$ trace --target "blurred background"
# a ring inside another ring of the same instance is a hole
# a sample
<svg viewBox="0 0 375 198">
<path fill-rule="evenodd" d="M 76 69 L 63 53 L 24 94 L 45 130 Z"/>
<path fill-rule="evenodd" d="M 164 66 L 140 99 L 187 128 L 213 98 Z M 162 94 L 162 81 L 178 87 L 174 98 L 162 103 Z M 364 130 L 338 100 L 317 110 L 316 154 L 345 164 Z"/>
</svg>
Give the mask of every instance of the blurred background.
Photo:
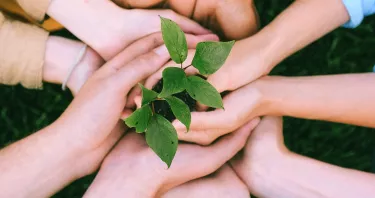
<svg viewBox="0 0 375 198">
<path fill-rule="evenodd" d="M 366 128 L 326 122 L 306 120 L 285 117 L 284 131 L 285 141 L 289 149 L 297 153 L 339 166 L 370 172 L 375 172 L 375 129 Z M 362 25 L 353 30 L 340 28 L 285 60 L 272 71 L 271 75 L 296 76 L 303 76 L 331 74 L 372 72 L 375 61 L 375 15 L 365 19 Z M 48 125 L 58 118 L 72 100 L 71 94 L 67 91 L 62 91 L 60 85 L 45 84 L 44 90 L 27 90 L 18 85 L 13 87 L 0 85 L 0 149 Z M 293 1 L 283 1 L 269 0 L 263 1 L 255 0 L 263 27 L 270 22 Z M 96 175 L 91 175 L 75 182 L 53 197 L 81 197 Z M 43 24 L 46 29 L 57 30 L 60 26 L 50 19 Z M 70 33 L 63 30 L 53 34 L 71 37 Z M 13 12 L 17 12 L 17 8 L 11 7 Z"/>
</svg>

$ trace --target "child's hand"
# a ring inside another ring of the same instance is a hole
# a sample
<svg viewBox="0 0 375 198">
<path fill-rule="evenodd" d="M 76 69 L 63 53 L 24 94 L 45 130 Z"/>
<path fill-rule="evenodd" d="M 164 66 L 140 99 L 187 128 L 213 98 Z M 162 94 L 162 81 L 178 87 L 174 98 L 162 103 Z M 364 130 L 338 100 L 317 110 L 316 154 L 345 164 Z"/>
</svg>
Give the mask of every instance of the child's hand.
<svg viewBox="0 0 375 198">
<path fill-rule="evenodd" d="M 85 197 L 152 197 L 163 194 L 172 188 L 187 182 L 207 175 L 214 172 L 237 153 L 244 145 L 251 131 L 255 126 L 253 122 L 250 122 L 233 134 L 226 136 L 219 140 L 214 144 L 205 147 L 193 144 L 180 144 L 175 157 L 169 169 L 149 147 L 142 135 L 132 132 L 126 135 L 117 145 L 105 159 L 97 176 L 87 193 Z"/>
</svg>

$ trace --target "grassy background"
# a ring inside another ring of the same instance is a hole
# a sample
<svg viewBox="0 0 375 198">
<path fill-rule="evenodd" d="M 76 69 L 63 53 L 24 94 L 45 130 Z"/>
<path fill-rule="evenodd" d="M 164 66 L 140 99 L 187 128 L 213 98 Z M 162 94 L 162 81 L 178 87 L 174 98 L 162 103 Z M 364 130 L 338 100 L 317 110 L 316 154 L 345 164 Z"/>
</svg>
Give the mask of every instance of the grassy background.
<svg viewBox="0 0 375 198">
<path fill-rule="evenodd" d="M 330 163 L 341 166 L 370 172 L 374 170 L 375 148 L 375 130 L 367 128 L 317 121 L 313 121 L 291 118 L 285 118 L 284 132 L 286 144 L 292 151 Z M 366 19 L 362 25 L 354 30 L 350 30 L 341 28 L 328 35 L 282 62 L 272 73 L 277 75 L 294 76 L 370 72 L 375 64 L 375 16 Z M 0 148 L 20 139 L 46 126 L 56 120 L 72 100 L 72 96 L 67 92 L 62 92 L 60 86 L 47 84 L 42 91 L 28 90 L 24 89 L 20 86 L 9 87 L 0 85 Z M 263 25 L 267 24 L 279 13 L 289 5 L 292 1 L 283 1 L 269 0 L 256 2 Z M 53 197 L 81 197 L 85 190 L 91 182 L 94 176 L 92 175 L 76 181 Z"/>
</svg>

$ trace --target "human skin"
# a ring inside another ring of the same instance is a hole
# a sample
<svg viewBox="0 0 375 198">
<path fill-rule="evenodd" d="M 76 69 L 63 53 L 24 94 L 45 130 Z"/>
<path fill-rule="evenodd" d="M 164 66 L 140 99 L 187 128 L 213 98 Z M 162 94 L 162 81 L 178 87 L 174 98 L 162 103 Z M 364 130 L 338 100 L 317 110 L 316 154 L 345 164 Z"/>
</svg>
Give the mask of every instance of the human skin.
<svg viewBox="0 0 375 198">
<path fill-rule="evenodd" d="M 49 197 L 71 182 L 79 178 L 92 173 L 97 170 L 106 155 L 124 133 L 125 127 L 120 117 L 129 112 L 123 112 L 128 92 L 140 81 L 156 71 L 170 59 L 167 49 L 163 44 L 161 33 L 155 33 L 135 42 L 93 74 L 80 90 L 65 112 L 53 123 L 47 127 L 35 133 L 0 150 L 0 197 Z M 188 36 L 188 44 L 191 48 L 204 39 L 194 36 Z"/>
<path fill-rule="evenodd" d="M 253 0 L 233 0 L 229 1 L 215 0 L 186 0 L 182 1 L 178 0 L 170 0 L 166 1 L 162 0 L 144 0 L 140 1 L 126 0 L 112 0 L 117 4 L 125 8 L 131 9 L 132 8 L 144 9 L 151 8 L 171 9 L 182 15 L 190 18 L 198 22 L 208 29 L 212 30 L 223 38 L 230 40 L 234 39 L 237 40 L 245 38 L 256 33 L 259 27 L 259 22 L 257 12 Z"/>
<path fill-rule="evenodd" d="M 246 185 L 238 177 L 231 167 L 226 164 L 214 173 L 208 176 L 194 180 L 173 188 L 162 196 L 162 198 L 203 198 L 207 197 L 218 198 L 230 198 L 234 197 L 239 198 L 249 198 L 250 194 L 248 189 Z"/>
<path fill-rule="evenodd" d="M 133 132 L 127 133 L 105 159 L 95 179 L 84 196 L 85 198 L 106 197 L 159 197 L 171 189 L 192 180 L 205 176 L 214 172 L 234 156 L 238 151 L 242 149 L 252 129 L 258 124 L 259 120 L 255 120 L 248 123 L 232 134 L 224 137 L 213 144 L 208 146 L 203 146 L 192 144 L 180 143 L 176 154 L 170 167 L 163 163 L 147 144 L 143 135 Z"/>
<path fill-rule="evenodd" d="M 281 13 L 269 24 L 252 36 L 241 40 L 236 41 L 224 65 L 216 72 L 208 77 L 207 81 L 211 83 L 219 92 L 235 90 L 267 74 L 279 63 L 284 59 L 299 50 L 340 26 L 349 20 L 349 16 L 346 9 L 341 0 L 297 0 Z M 149 87 L 155 84 L 161 77 L 162 68 L 155 74 L 150 77 L 146 82 Z M 191 59 L 196 51 L 195 50 L 189 51 Z M 192 59 L 185 61 L 190 63 Z M 166 65 L 171 67 L 171 64 Z"/>
<path fill-rule="evenodd" d="M 309 197 L 313 198 L 324 197 L 341 197 L 345 198 L 358 197 L 372 197 L 375 193 L 373 186 L 375 182 L 375 175 L 351 169 L 336 166 L 290 152 L 285 146 L 282 130 L 282 119 L 278 117 L 274 117 L 266 116 L 252 133 L 244 149 L 243 153 L 231 161 L 231 165 L 237 174 L 247 185 L 251 193 L 259 197 L 269 198 L 274 197 L 286 198 L 303 197 Z"/>
<path fill-rule="evenodd" d="M 139 39 L 152 33 L 160 32 L 160 20 L 159 15 L 173 20 L 187 33 L 198 35 L 209 34 L 210 32 L 202 27 L 197 23 L 170 10 L 129 10 L 121 8 L 109 0 L 54 0 L 50 3 L 47 14 L 56 20 L 69 30 L 76 36 L 86 43 L 101 55 L 105 60 L 109 60 L 116 55 L 127 46 Z"/>
<path fill-rule="evenodd" d="M 77 60 L 77 57 L 85 44 L 81 42 L 55 36 L 50 36 L 47 41 L 43 70 L 43 81 L 49 83 L 62 84 L 68 77 L 70 70 Z M 99 54 L 89 47 L 88 47 L 82 58 L 74 68 L 70 77 L 67 82 L 67 86 L 74 96 L 77 94 L 79 90 L 87 80 L 96 71 L 106 62 L 101 58 Z M 198 36 L 186 34 L 189 46 L 189 48 L 195 48 L 195 45 L 199 42 L 209 40 L 218 40 L 217 36 L 213 34 L 202 35 Z M 154 34 L 156 44 L 161 44 L 161 41 L 156 38 L 157 34 Z M 159 32 L 159 38 L 161 37 Z"/>
<path fill-rule="evenodd" d="M 373 101 L 375 101 L 375 91 L 372 85 L 375 83 L 375 73 L 364 73 L 362 74 L 349 74 L 320 76 L 298 77 L 289 77 L 269 76 L 263 77 L 225 96 L 223 100 L 225 110 L 219 109 L 208 112 L 192 112 L 192 121 L 190 127 L 189 133 L 185 133 L 187 129 L 179 122 L 175 120 L 174 125 L 178 131 L 179 139 L 207 145 L 222 135 L 229 133 L 255 117 L 267 115 L 286 116 L 343 123 L 367 127 L 375 127 L 375 106 Z"/>
</svg>

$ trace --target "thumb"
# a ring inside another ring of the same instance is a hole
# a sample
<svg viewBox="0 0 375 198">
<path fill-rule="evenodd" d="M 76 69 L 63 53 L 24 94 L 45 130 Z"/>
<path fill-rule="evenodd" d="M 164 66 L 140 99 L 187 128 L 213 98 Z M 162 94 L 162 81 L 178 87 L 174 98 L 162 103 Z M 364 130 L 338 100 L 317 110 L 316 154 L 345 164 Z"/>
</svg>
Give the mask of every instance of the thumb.
<svg viewBox="0 0 375 198">
<path fill-rule="evenodd" d="M 213 166 L 212 168 L 217 169 L 220 167 L 238 153 L 245 145 L 252 130 L 255 126 L 256 122 L 252 121 L 250 121 L 242 127 L 236 131 L 231 134 L 224 137 L 214 144 L 210 146 L 205 148 L 205 151 L 207 155 L 206 158 L 207 161 L 210 161 Z"/>
</svg>

